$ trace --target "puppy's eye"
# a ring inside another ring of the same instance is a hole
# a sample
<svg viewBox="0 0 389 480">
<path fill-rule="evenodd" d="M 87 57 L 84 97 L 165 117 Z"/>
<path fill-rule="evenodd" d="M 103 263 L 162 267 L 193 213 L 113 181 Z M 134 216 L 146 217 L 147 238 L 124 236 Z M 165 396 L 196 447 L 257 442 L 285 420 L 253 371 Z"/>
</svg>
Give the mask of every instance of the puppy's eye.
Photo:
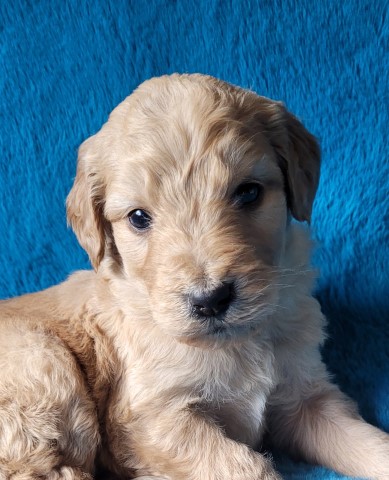
<svg viewBox="0 0 389 480">
<path fill-rule="evenodd" d="M 238 206 L 253 205 L 261 200 L 263 192 L 263 188 L 260 184 L 252 182 L 253 183 L 245 183 L 240 185 L 236 190 L 233 197 L 234 199 L 234 203 Z"/>
<path fill-rule="evenodd" d="M 134 227 L 138 230 L 145 230 L 149 228 L 151 224 L 151 217 L 146 211 L 139 209 L 138 209 L 131 211 L 128 216 L 129 220 L 129 221 L 133 227 Z"/>
</svg>

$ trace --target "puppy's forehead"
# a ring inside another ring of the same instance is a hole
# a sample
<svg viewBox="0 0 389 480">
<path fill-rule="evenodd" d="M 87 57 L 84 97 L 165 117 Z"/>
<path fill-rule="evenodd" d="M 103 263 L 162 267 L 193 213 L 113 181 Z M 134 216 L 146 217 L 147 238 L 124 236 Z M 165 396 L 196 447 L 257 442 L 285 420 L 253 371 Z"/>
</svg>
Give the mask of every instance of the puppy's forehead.
<svg viewBox="0 0 389 480">
<path fill-rule="evenodd" d="M 275 153 L 260 130 L 252 102 L 244 103 L 248 92 L 208 77 L 173 77 L 159 78 L 146 82 L 113 112 L 109 120 L 110 126 L 115 131 L 116 141 L 115 156 L 117 160 L 112 166 L 112 190 L 121 195 L 131 194 L 142 202 L 142 197 L 151 198 L 163 187 L 172 190 L 172 196 L 185 189 L 191 194 L 197 188 L 205 196 L 223 196 L 231 184 L 251 175 L 253 169 L 259 161 L 263 166 Z"/>
<path fill-rule="evenodd" d="M 167 160 L 174 161 L 179 164 L 194 156 L 201 159 L 208 150 L 216 147 L 220 149 L 242 149 L 253 145 L 260 135 L 259 103 L 264 100 L 269 101 L 250 92 L 210 77 L 199 75 L 173 75 L 153 79 L 145 82 L 111 114 L 109 122 L 111 128 L 119 132 L 118 139 L 126 140 L 122 145 L 130 148 L 134 160 L 142 156 L 142 161 L 148 157 L 153 157 L 158 153 Z"/>
</svg>

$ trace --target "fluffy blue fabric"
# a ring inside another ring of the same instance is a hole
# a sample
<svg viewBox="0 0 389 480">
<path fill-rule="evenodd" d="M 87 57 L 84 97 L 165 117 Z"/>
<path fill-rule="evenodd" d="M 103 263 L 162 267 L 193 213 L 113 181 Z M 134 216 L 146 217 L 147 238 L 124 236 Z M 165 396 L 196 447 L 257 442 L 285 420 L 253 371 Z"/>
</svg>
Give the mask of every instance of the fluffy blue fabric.
<svg viewBox="0 0 389 480">
<path fill-rule="evenodd" d="M 388 208 L 389 164 L 385 147 L 388 135 L 388 22 L 388 0 L 299 1 L 289 0 L 179 0 L 117 0 L 90 2 L 76 0 L 30 1 L 1 2 L 1 75 L 0 244 L 0 298 L 45 288 L 64 279 L 73 270 L 89 267 L 87 258 L 66 226 L 64 202 L 75 174 L 77 146 L 101 126 L 110 111 L 142 81 L 152 76 L 178 71 L 207 73 L 255 90 L 263 95 L 282 100 L 320 140 L 323 153 L 322 177 L 313 215 L 313 231 L 320 244 L 314 258 L 321 272 L 317 295 L 329 320 L 329 340 L 324 349 L 324 358 L 343 390 L 356 400 L 365 419 L 389 432 L 389 285 L 387 267 L 389 260 Z M 325 469 L 295 463 L 277 456 L 279 468 L 288 480 L 343 478 Z"/>
</svg>

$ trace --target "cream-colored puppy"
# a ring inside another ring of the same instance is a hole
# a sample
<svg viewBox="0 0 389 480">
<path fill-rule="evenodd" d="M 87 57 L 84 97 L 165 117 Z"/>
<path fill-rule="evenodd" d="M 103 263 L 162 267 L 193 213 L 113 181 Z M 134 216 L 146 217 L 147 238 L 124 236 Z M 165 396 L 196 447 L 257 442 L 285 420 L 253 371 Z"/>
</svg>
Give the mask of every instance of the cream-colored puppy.
<svg viewBox="0 0 389 480">
<path fill-rule="evenodd" d="M 319 148 L 314 138 L 283 105 L 215 79 L 199 75 L 172 75 L 147 81 L 115 109 L 101 131 L 81 145 L 76 180 L 67 202 L 69 220 L 96 271 L 77 272 L 62 284 L 40 293 L 0 302 L 0 479 L 82 479 L 102 468 L 123 478 L 154 477 L 177 480 L 274 480 L 280 478 L 265 455 L 258 452 L 265 429 L 275 445 L 305 459 L 351 475 L 387 480 L 389 476 L 389 436 L 361 420 L 351 402 L 330 381 L 319 354 L 324 320 L 311 291 L 314 276 L 309 267 L 308 230 L 290 220 L 309 221 L 319 176 Z"/>
</svg>

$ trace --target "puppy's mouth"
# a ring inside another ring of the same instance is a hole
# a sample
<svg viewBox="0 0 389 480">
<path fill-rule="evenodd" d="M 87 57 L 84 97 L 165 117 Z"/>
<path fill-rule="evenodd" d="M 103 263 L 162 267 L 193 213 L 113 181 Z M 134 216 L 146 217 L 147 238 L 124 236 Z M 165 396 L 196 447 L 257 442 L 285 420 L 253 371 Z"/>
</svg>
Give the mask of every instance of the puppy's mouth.
<svg viewBox="0 0 389 480">
<path fill-rule="evenodd" d="M 210 335 L 216 336 L 225 334 L 230 327 L 226 321 L 226 316 L 224 313 L 223 315 L 204 318 L 196 318 L 196 319 L 205 331 L 205 335 Z"/>
<path fill-rule="evenodd" d="M 238 342 L 252 334 L 259 327 L 252 324 L 234 324 L 219 318 L 209 318 L 205 320 L 202 320 L 198 327 L 184 335 L 177 338 L 179 342 L 194 346 L 208 348 L 217 348 L 227 344 Z"/>
<path fill-rule="evenodd" d="M 234 339 L 238 339 L 248 335 L 256 330 L 258 327 L 251 325 L 232 325 L 225 322 L 222 323 L 218 322 L 209 322 L 204 336 L 218 340 L 224 340 L 226 341 Z"/>
<path fill-rule="evenodd" d="M 266 309 L 259 308 L 255 315 L 251 309 L 247 309 L 238 301 L 234 301 L 225 312 L 216 315 L 202 316 L 196 315 L 193 311 L 191 316 L 192 324 L 191 330 L 178 339 L 178 340 L 192 345 L 201 346 L 206 346 L 237 342 L 251 335 L 261 328 L 265 319 L 269 313 Z"/>
</svg>

